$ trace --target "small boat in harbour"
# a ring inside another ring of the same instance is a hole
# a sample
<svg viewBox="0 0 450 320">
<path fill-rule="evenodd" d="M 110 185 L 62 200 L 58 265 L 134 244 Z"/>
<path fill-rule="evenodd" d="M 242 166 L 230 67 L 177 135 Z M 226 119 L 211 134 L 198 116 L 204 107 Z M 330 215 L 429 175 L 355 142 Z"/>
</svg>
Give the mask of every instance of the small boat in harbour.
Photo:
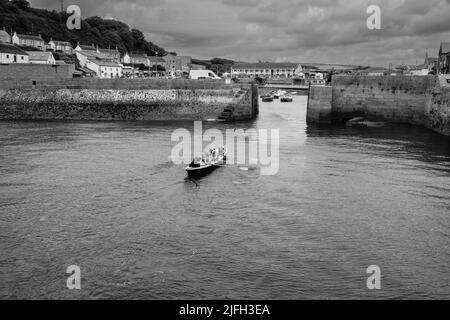
<svg viewBox="0 0 450 320">
<path fill-rule="evenodd" d="M 288 93 L 285 91 L 279 90 L 273 93 L 274 100 L 275 99 L 279 99 L 286 94 Z"/>
<path fill-rule="evenodd" d="M 290 95 L 285 95 L 281 97 L 280 100 L 282 102 L 293 102 L 293 97 Z"/>
<path fill-rule="evenodd" d="M 263 96 L 262 99 L 263 102 L 273 102 L 274 98 L 274 97 L 270 95 L 265 95 L 267 96 Z"/>
<path fill-rule="evenodd" d="M 226 165 L 226 159 L 227 151 L 226 147 L 221 147 L 219 148 L 215 148 L 210 150 L 208 155 L 203 159 L 199 157 L 194 159 L 186 169 L 185 169 L 189 177 L 200 177 L 210 173 L 217 168 Z"/>
</svg>

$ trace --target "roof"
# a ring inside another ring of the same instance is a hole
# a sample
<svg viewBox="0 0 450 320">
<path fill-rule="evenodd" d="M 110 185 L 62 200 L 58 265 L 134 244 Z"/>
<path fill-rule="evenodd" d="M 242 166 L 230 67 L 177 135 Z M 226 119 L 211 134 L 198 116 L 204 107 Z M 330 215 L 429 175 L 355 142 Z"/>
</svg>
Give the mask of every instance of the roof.
<svg viewBox="0 0 450 320">
<path fill-rule="evenodd" d="M 426 69 L 426 65 L 424 64 L 420 64 L 422 65 L 414 65 L 409 67 L 410 70 L 421 70 Z"/>
<path fill-rule="evenodd" d="M 51 52 L 33 51 L 27 51 L 27 52 L 29 56 L 29 60 L 40 61 L 47 61 L 52 58 L 52 54 Z"/>
<path fill-rule="evenodd" d="M 299 65 L 300 64 L 292 63 L 277 63 L 265 62 L 263 63 L 238 63 L 232 66 L 233 69 L 296 69 Z"/>
<path fill-rule="evenodd" d="M 82 67 L 78 67 L 80 68 L 76 68 L 79 70 L 83 72 L 83 73 L 90 74 L 95 74 L 95 71 L 92 70 L 87 68 Z"/>
<path fill-rule="evenodd" d="M 93 60 L 95 61 L 91 61 L 91 62 L 100 66 L 117 67 L 122 67 L 122 65 L 114 62 L 109 61 L 97 60 Z"/>
<path fill-rule="evenodd" d="M 80 52 L 78 50 L 76 54 L 80 54 L 87 57 L 88 58 L 101 58 L 99 54 L 96 52 L 89 51 L 87 52 L 84 51 Z"/>
<path fill-rule="evenodd" d="M 25 51 L 13 45 L 8 44 L 0 43 L 0 52 L 3 53 L 15 54 L 24 55 L 28 56 L 28 53 Z"/>
<path fill-rule="evenodd" d="M 79 47 L 83 50 L 91 51 L 95 51 L 97 50 L 94 46 L 90 45 L 79 45 Z"/>
<path fill-rule="evenodd" d="M 142 58 L 147 59 L 148 57 L 147 55 L 143 53 L 144 54 L 129 54 L 127 55 L 131 58 Z"/>
<path fill-rule="evenodd" d="M 151 60 L 149 61 L 154 63 L 157 62 L 165 62 L 165 61 L 162 57 L 156 56 L 149 56 L 148 59 Z"/>
<path fill-rule="evenodd" d="M 359 73 L 383 73 L 388 71 L 388 69 L 383 67 L 372 67 L 362 70 L 358 70 Z"/>
<path fill-rule="evenodd" d="M 71 46 L 71 43 L 67 41 L 63 41 L 62 41 L 53 40 L 49 42 L 53 42 L 56 45 L 60 45 Z"/>
<path fill-rule="evenodd" d="M 99 48 L 100 53 L 118 54 L 120 54 L 120 53 L 116 48 L 114 49 L 105 49 Z"/>
<path fill-rule="evenodd" d="M 28 35 L 20 34 L 16 34 L 19 38 L 28 40 L 41 41 L 45 41 L 39 36 Z"/>
<path fill-rule="evenodd" d="M 440 53 L 450 53 L 450 42 L 443 42 L 442 44 L 441 42 L 440 49 Z"/>
<path fill-rule="evenodd" d="M 10 37 L 10 35 L 4 30 L 0 30 L 0 36 L 5 36 Z"/>
</svg>

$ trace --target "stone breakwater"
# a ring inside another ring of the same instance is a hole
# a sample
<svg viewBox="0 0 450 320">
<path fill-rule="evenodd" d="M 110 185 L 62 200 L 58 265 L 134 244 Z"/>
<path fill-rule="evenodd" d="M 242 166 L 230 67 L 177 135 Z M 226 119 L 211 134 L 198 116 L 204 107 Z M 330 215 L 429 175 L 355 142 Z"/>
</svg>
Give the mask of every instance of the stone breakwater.
<svg viewBox="0 0 450 320">
<path fill-rule="evenodd" d="M 211 88 L 198 88 L 198 83 L 194 89 L 189 89 L 189 81 L 179 88 L 170 88 L 170 81 L 166 89 L 158 81 L 158 88 L 142 89 L 77 89 L 59 88 L 53 89 L 44 86 L 38 89 L 0 89 L 0 120 L 137 120 L 141 121 L 162 120 L 201 120 L 218 119 L 224 109 L 231 106 L 235 113 L 232 120 L 246 120 L 255 117 L 257 113 L 257 104 L 255 107 L 252 97 L 254 90 L 253 86 L 241 87 L 223 85 L 223 88 L 217 88 L 217 83 Z"/>
<path fill-rule="evenodd" d="M 430 128 L 446 136 L 450 136 L 450 88 L 445 87 L 441 88 L 431 89 L 427 96 L 425 109 L 425 113 L 427 120 L 425 125 Z"/>
<path fill-rule="evenodd" d="M 425 126 L 445 135 L 449 135 L 449 123 L 450 103 L 449 88 L 444 81 L 435 76 L 381 76 L 377 77 L 359 76 L 334 76 L 331 87 L 311 87 L 308 104 L 308 122 L 325 124 L 338 123 L 342 124 L 353 118 L 362 117 L 370 121 L 380 121 L 396 123 L 402 123 Z"/>
</svg>

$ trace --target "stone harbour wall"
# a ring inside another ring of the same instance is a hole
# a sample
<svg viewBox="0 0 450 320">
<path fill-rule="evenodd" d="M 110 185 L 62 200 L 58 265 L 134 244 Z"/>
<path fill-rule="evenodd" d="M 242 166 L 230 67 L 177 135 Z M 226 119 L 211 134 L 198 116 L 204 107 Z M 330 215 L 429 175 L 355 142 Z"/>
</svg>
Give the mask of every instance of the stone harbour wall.
<svg viewBox="0 0 450 320">
<path fill-rule="evenodd" d="M 427 95 L 425 110 L 426 119 L 425 126 L 447 136 L 450 136 L 450 87 L 439 87 L 431 90 Z"/>
<path fill-rule="evenodd" d="M 320 124 L 324 124 L 331 123 L 332 103 L 332 86 L 311 86 L 308 99 L 307 116 L 307 122 L 314 122 Z"/>
<path fill-rule="evenodd" d="M 232 106 L 236 113 L 233 120 L 245 120 L 255 118 L 257 109 L 252 98 L 256 86 L 248 85 L 244 87 L 232 85 L 226 85 L 220 82 L 195 82 L 186 80 L 140 81 L 127 80 L 123 81 L 117 80 L 103 82 L 98 79 L 90 79 L 86 82 L 78 81 L 71 81 L 51 83 L 47 82 L 40 83 L 38 88 L 0 88 L 0 120 L 138 120 L 142 121 L 161 120 L 216 120 L 227 107 Z M 109 87 L 114 89 L 105 89 Z"/>
<path fill-rule="evenodd" d="M 326 87 L 311 87 L 308 105 L 308 123 L 335 123 L 342 124 L 353 118 L 362 117 L 370 121 L 382 121 L 394 123 L 402 123 L 425 126 L 450 137 L 450 77 L 445 76 L 333 76 L 331 95 Z"/>
<path fill-rule="evenodd" d="M 429 89 L 437 84 L 436 78 L 431 76 L 334 76 L 332 83 L 333 90 L 332 107 L 332 121 L 337 123 L 345 121 L 355 117 L 364 117 L 370 120 L 387 121 L 392 122 L 424 125 L 426 119 L 424 111 L 426 99 L 426 94 Z"/>
</svg>

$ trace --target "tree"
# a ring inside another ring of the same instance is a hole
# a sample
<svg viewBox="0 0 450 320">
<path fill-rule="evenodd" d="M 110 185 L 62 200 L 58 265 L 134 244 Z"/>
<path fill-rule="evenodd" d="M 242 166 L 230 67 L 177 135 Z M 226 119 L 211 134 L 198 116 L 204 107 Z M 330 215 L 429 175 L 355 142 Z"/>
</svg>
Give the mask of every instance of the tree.
<svg viewBox="0 0 450 320">
<path fill-rule="evenodd" d="M 11 3 L 18 8 L 24 10 L 29 8 L 30 7 L 30 3 L 28 1 L 24 0 L 12 0 Z"/>
</svg>

